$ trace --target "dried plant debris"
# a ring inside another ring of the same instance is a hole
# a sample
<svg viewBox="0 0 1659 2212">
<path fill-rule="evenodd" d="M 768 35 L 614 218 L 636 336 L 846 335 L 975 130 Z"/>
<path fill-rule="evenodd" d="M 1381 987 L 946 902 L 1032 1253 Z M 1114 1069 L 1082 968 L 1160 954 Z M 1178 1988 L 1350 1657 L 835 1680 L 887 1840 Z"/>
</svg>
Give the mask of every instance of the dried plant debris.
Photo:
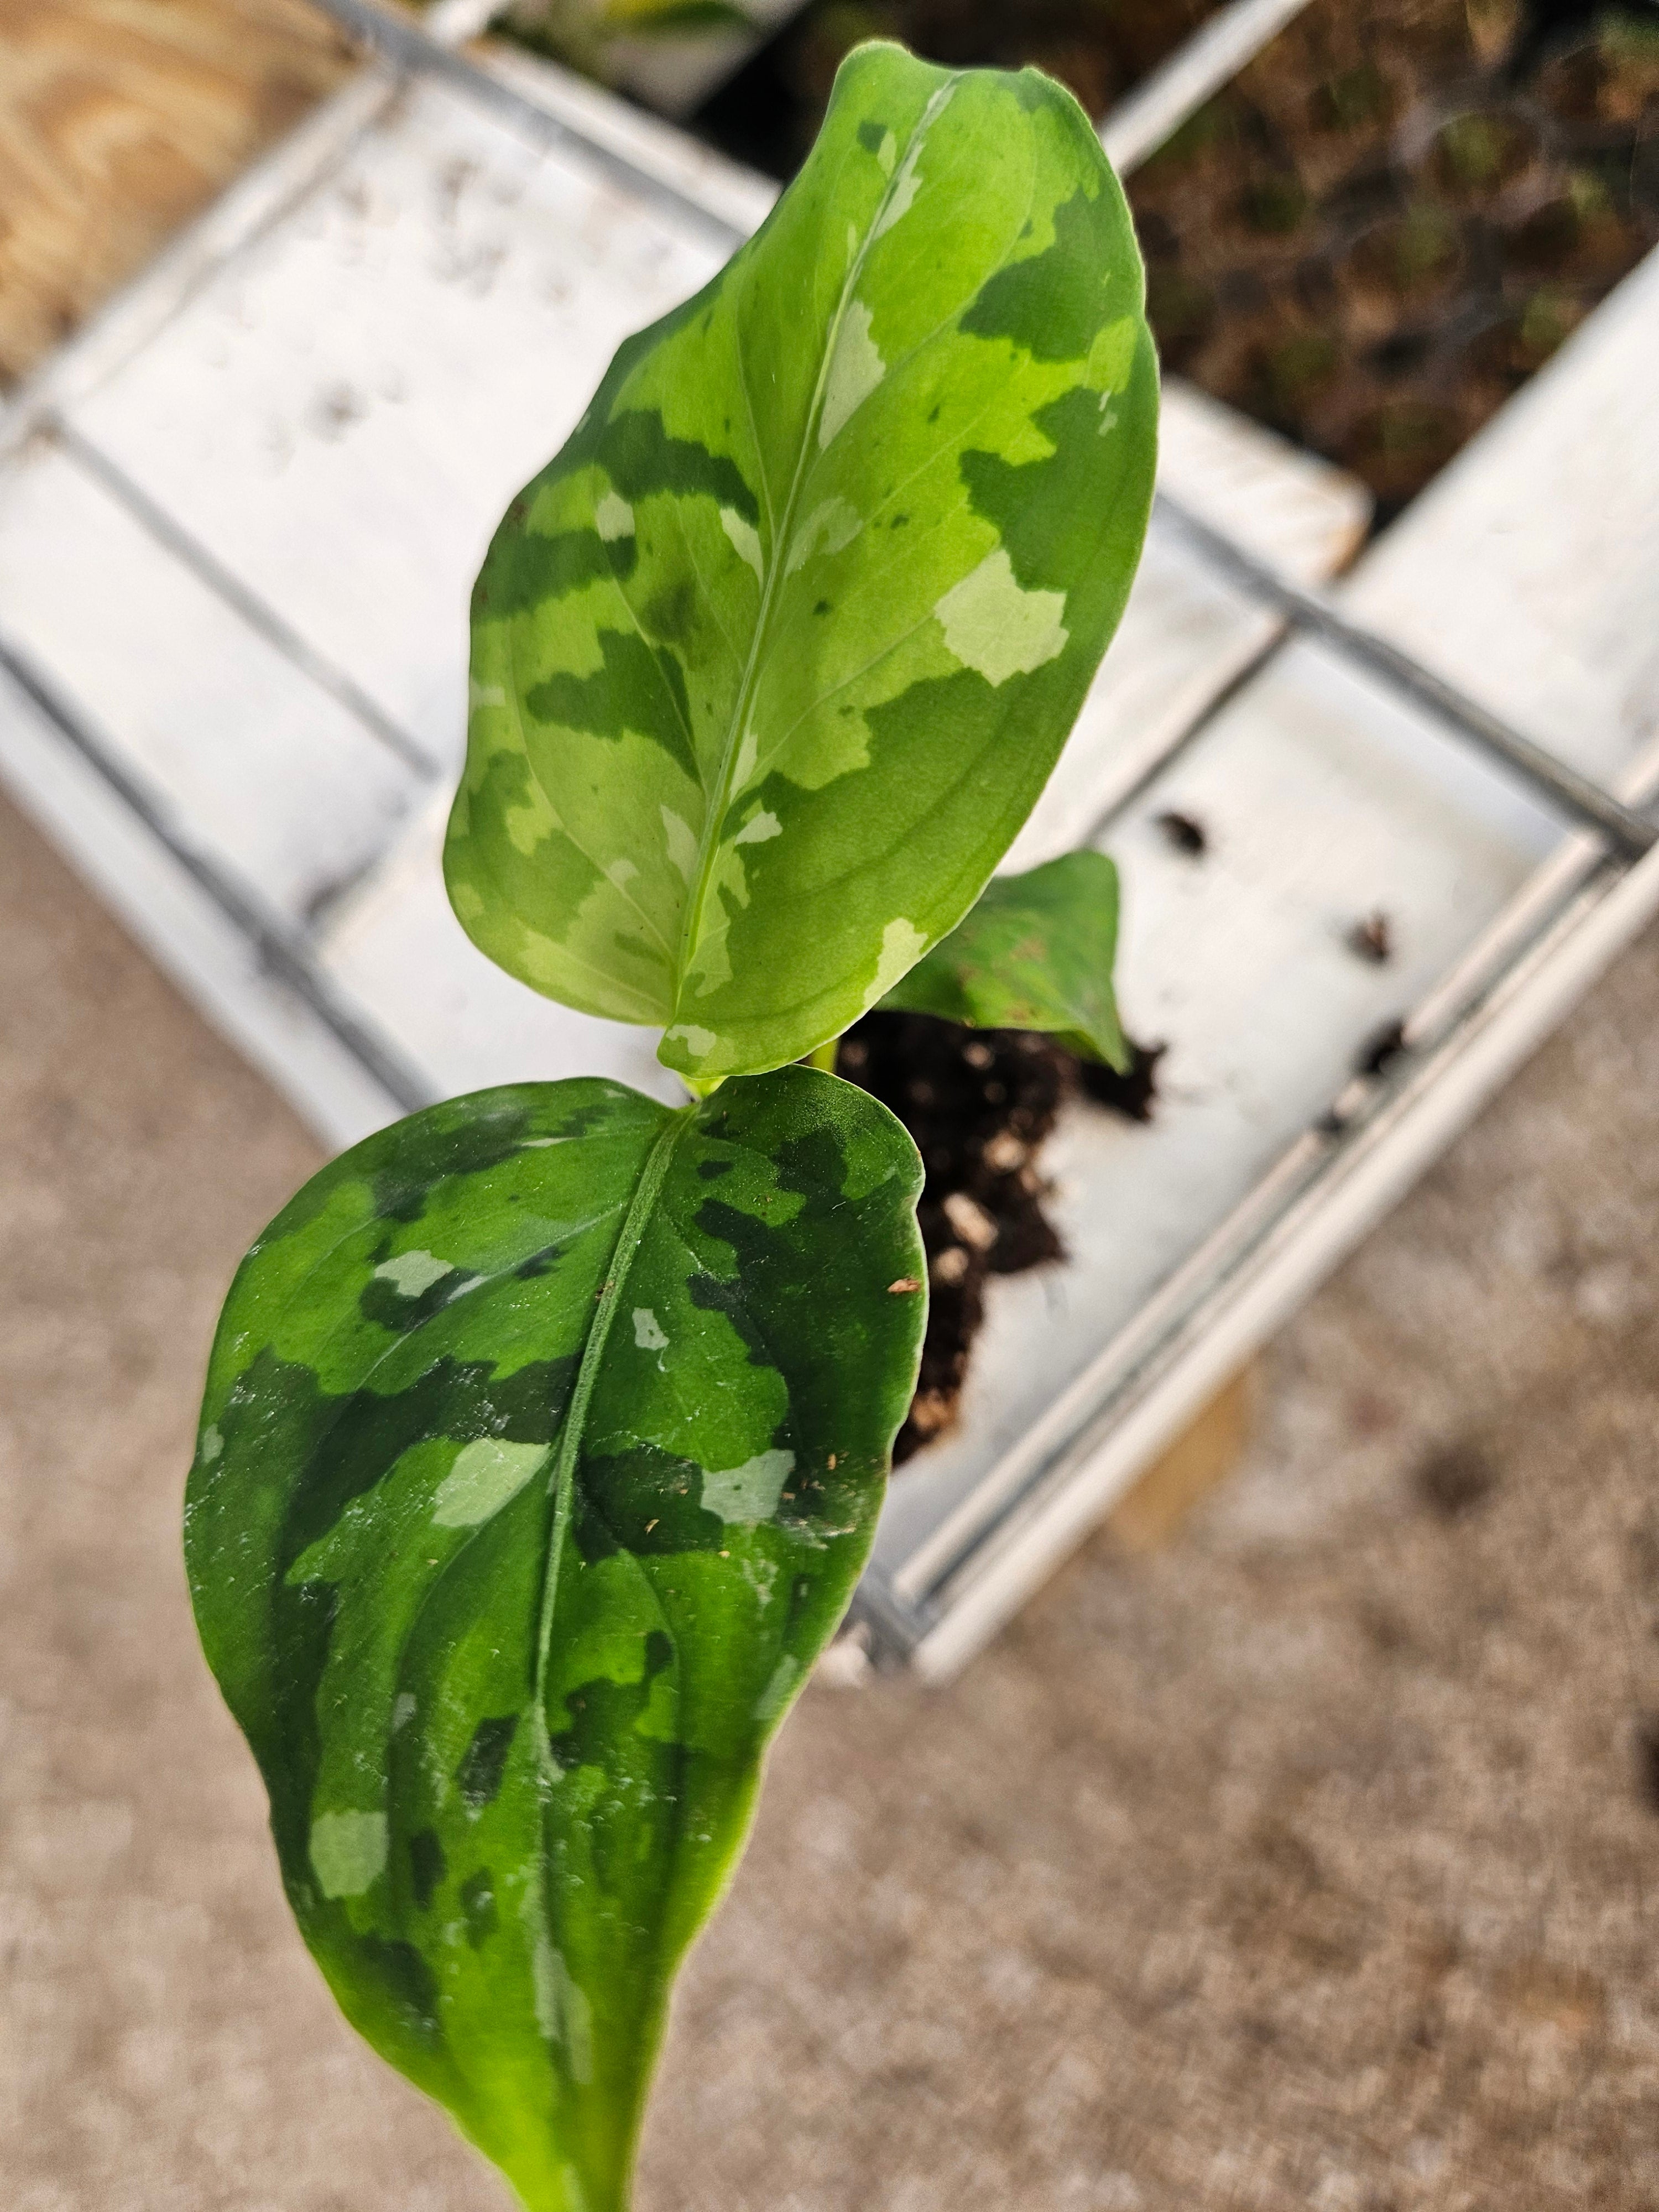
<svg viewBox="0 0 1659 2212">
<path fill-rule="evenodd" d="M 1634 1746 L 1638 1796 L 1650 1810 L 1659 1814 L 1659 1714 L 1650 1712 L 1641 1717 L 1637 1723 Z"/>
<path fill-rule="evenodd" d="M 1149 268 L 1149 309 L 1166 366 L 1350 469 L 1370 484 L 1385 516 L 1409 500 L 1553 351 L 1659 236 L 1659 7 L 1646 0 L 1592 6 L 1558 0 L 1315 0 L 1223 93 L 1188 121 L 1133 180 L 1130 191 Z"/>
<path fill-rule="evenodd" d="M 928 1260 L 930 1314 L 917 1393 L 894 1450 L 896 1466 L 954 1421 L 974 1340 L 983 1320 L 985 1285 L 992 1275 L 1017 1273 L 1065 1258 L 1061 1239 L 1045 1213 L 1038 1154 L 1066 1098 L 1079 1092 L 1140 1122 L 1151 1119 L 1155 1067 L 1165 1048 L 1133 1048 L 1136 1065 L 1128 1076 L 1075 1059 L 1046 1036 L 1018 1031 L 974 1030 L 924 1014 L 871 1013 L 841 1041 L 836 1072 L 879 1098 L 907 1126 L 922 1157 L 927 1180 L 918 1212 Z"/>
<path fill-rule="evenodd" d="M 1175 810 L 1166 810 L 1155 817 L 1155 824 L 1172 849 L 1186 857 L 1195 859 L 1204 857 L 1210 847 L 1209 834 L 1200 822 L 1188 813 Z"/>
<path fill-rule="evenodd" d="M 836 69 L 852 47 L 867 38 L 896 39 L 925 58 L 946 64 L 1017 68 L 1033 64 L 1067 85 L 1091 114 L 1099 118 L 1216 11 L 1218 0 L 812 0 L 700 112 L 697 125 L 726 151 L 780 178 L 793 174 L 817 133 Z"/>
<path fill-rule="evenodd" d="M 1395 1018 L 1381 1025 L 1361 1048 L 1355 1059 L 1355 1073 L 1363 1077 L 1380 1076 L 1406 1048 L 1405 1024 L 1401 1019 Z"/>
<path fill-rule="evenodd" d="M 1377 908 L 1352 925 L 1346 933 L 1344 942 L 1355 957 L 1370 964 L 1384 965 L 1392 958 L 1394 948 L 1393 928 L 1388 914 Z"/>
<path fill-rule="evenodd" d="M 1414 1486 L 1420 1502 L 1437 1517 L 1449 1522 L 1463 1519 L 1482 1504 L 1497 1487 L 1497 1473 L 1483 1448 L 1470 1440 L 1460 1438 L 1431 1450 L 1417 1468 Z"/>
</svg>

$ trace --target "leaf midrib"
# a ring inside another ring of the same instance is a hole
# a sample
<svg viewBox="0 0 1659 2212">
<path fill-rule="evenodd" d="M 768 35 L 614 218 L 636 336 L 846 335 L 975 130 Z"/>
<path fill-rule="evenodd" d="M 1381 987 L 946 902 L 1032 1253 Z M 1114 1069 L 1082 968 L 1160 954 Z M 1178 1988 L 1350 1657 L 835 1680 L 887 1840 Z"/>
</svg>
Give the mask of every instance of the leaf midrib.
<svg viewBox="0 0 1659 2212">
<path fill-rule="evenodd" d="M 765 659 L 764 649 L 784 574 L 784 551 L 789 543 L 803 487 L 811 471 L 813 440 L 821 422 L 828 379 L 847 313 L 912 150 L 917 148 L 961 77 L 958 71 L 937 88 L 908 137 L 845 279 L 825 340 L 793 475 L 783 509 L 775 524 L 750 647 L 723 746 L 719 772 L 700 832 L 698 866 L 686 907 L 675 976 L 674 1014 L 678 1017 L 692 956 L 698 946 L 725 819 L 730 805 L 732 773 Z M 740 330 L 738 351 L 746 392 Z"/>
<path fill-rule="evenodd" d="M 545 1703 L 558 1577 L 572 1509 L 575 1469 L 583 1439 L 586 1414 L 614 1321 L 634 1262 L 678 1144 L 700 1110 L 696 1103 L 672 1112 L 646 1158 L 612 1251 L 563 1421 L 550 1486 L 553 1510 L 543 1575 L 535 1661 L 533 1702 L 538 1755 L 544 1765 L 549 1761 Z"/>
</svg>

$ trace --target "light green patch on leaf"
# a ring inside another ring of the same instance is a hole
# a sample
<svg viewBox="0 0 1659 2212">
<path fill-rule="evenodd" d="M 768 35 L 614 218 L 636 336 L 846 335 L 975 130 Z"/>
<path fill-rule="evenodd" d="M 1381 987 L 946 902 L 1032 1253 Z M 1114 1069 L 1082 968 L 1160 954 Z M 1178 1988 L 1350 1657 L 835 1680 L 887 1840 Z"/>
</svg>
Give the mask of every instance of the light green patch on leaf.
<svg viewBox="0 0 1659 2212">
<path fill-rule="evenodd" d="M 357 1897 L 368 1890 L 385 1869 L 387 1854 L 387 1820 L 381 1812 L 324 1813 L 312 1824 L 309 1856 L 324 1898 L 331 1900 Z"/>
<path fill-rule="evenodd" d="M 414 1298 L 452 1272 L 450 1264 L 424 1251 L 416 1250 L 401 1254 L 382 1263 L 374 1272 L 377 1279 L 390 1281 L 403 1296 Z"/>
<path fill-rule="evenodd" d="M 774 1515 L 785 1486 L 795 1465 L 793 1451 L 774 1449 L 757 1455 L 737 1468 L 703 1474 L 701 1499 L 705 1510 L 715 1514 L 724 1522 L 753 1526 Z"/>
<path fill-rule="evenodd" d="M 895 1431 L 913 1392 L 925 1307 L 886 1285 L 926 1272 L 914 1213 L 921 1168 L 906 1133 L 874 1100 L 829 1076 L 795 1067 L 734 1083 L 679 1113 L 600 1080 L 516 1086 L 434 1107 L 368 1139 L 316 1176 L 258 1240 L 236 1276 L 216 1340 L 186 1514 L 186 1560 L 204 1648 L 264 1774 L 285 1887 L 303 1933 L 349 2018 L 383 2055 L 445 2106 L 536 2212 L 621 2212 L 672 1978 L 742 1847 L 768 1739 L 843 1611 L 871 1542 Z"/>
<path fill-rule="evenodd" d="M 1155 456 L 1156 374 L 1128 213 L 1091 125 L 1066 91 L 1036 72 L 944 71 L 877 44 L 845 63 L 817 147 L 763 228 L 703 292 L 621 349 L 576 434 L 508 509 L 476 589 L 469 757 L 446 849 L 455 912 L 484 951 L 547 995 L 611 1018 L 664 1027 L 663 1059 L 697 1084 L 799 1060 L 856 1018 L 893 944 L 922 954 L 964 916 L 1042 788 L 1121 611 L 1144 535 Z"/>
<path fill-rule="evenodd" d="M 1000 547 L 941 599 L 935 610 L 951 653 L 964 665 L 999 687 L 1017 674 L 1030 673 L 1062 653 L 1069 636 L 1062 619 L 1066 600 L 1063 592 L 1024 591 L 1017 580 L 1006 550 Z"/>
<path fill-rule="evenodd" d="M 884 1010 L 921 1012 L 977 1027 L 1052 1032 L 1070 1050 L 1125 1071 L 1130 1060 L 1118 1017 L 1112 980 L 1119 917 L 1118 878 L 1115 865 L 1103 854 L 1082 849 L 1018 876 L 994 878 L 965 921 L 890 989 L 881 1002 Z"/>
<path fill-rule="evenodd" d="M 431 1517 L 434 1525 L 444 1528 L 472 1527 L 492 1516 L 506 1504 L 544 1464 L 550 1453 L 546 1445 L 514 1443 L 486 1437 L 465 1444 L 434 1496 Z"/>
</svg>

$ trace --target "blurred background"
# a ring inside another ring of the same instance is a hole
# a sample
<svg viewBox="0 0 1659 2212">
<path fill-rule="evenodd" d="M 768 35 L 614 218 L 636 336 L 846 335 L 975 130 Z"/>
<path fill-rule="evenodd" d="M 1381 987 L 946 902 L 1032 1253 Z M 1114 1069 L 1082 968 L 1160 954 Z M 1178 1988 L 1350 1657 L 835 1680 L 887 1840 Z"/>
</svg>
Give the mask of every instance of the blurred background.
<svg viewBox="0 0 1659 2212">
<path fill-rule="evenodd" d="M 1640 940 L 1425 1182 L 994 1644 L 945 1689 L 898 1677 L 811 1685 L 775 1758 L 753 1848 L 683 1988 L 646 2146 L 641 2211 L 902 2212 L 1616 2208 L 1659 2204 L 1659 2014 L 1649 1893 L 1659 1860 L 1659 937 Z M 484 2212 L 503 2197 L 438 2114 L 368 2055 L 338 2019 L 285 1915 L 251 1763 L 199 1664 L 178 1562 L 177 1516 L 208 1336 L 235 1260 L 324 1152 L 295 1114 L 151 964 L 28 820 L 0 797 L 0 2157 L 9 2211 Z M 1137 173 L 1133 193 L 1167 364 L 1363 482 L 1385 527 L 1659 240 L 1659 46 L 1641 9 L 1507 8 L 1498 0 L 1318 0 Z M 10 390 L 355 66 L 337 26 L 294 0 L 0 0 L 0 383 Z M 1211 12 L 1197 0 L 818 0 L 771 35 L 732 36 L 735 73 L 696 94 L 692 128 L 778 177 L 804 155 L 842 52 L 876 32 L 950 60 L 1038 61 L 1103 114 Z M 642 25 L 525 0 L 508 30 L 628 86 Z"/>
</svg>

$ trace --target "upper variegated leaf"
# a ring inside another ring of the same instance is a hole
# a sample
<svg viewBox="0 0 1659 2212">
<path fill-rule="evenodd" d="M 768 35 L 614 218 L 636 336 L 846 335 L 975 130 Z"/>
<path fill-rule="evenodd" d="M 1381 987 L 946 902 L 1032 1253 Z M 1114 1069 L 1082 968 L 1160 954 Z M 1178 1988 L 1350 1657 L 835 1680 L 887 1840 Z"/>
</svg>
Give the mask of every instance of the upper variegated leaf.
<svg viewBox="0 0 1659 2212">
<path fill-rule="evenodd" d="M 457 914 L 481 948 L 536 988 L 587 1011 L 666 1029 L 662 1058 L 697 1081 L 782 1065 L 847 1027 L 966 913 L 1043 787 L 1121 611 L 1142 542 L 1152 476 L 1157 386 L 1139 259 L 1121 193 L 1087 119 L 1068 93 L 1039 73 L 947 72 L 877 45 L 846 62 L 817 149 L 764 227 L 702 294 L 623 347 L 570 442 L 510 507 L 477 586 L 469 760 L 450 828 L 446 872 Z"/>
<path fill-rule="evenodd" d="M 765 1744 L 844 1607 L 870 1542 L 894 1434 L 912 1391 L 925 1314 L 915 1147 L 884 1108 L 830 1076 L 791 1067 L 676 1114 L 615 1085 L 590 1080 L 502 1089 L 432 1109 L 367 1140 L 313 1179 L 252 1248 L 231 1291 L 215 1347 L 187 1510 L 186 1558 L 204 1649 L 264 1772 L 289 1901 L 347 2015 L 385 2056 L 446 2106 L 537 2212 L 617 2212 L 672 1976 L 741 1847 Z"/>
<path fill-rule="evenodd" d="M 898 983 L 882 1001 L 884 1009 L 931 1014 L 970 1026 L 1048 1032 L 1079 1055 L 1127 1070 L 1130 1057 L 1119 1021 L 1112 979 L 1119 916 L 1118 872 L 1108 856 L 1085 848 L 1018 876 L 994 878 L 966 919 Z"/>
</svg>

